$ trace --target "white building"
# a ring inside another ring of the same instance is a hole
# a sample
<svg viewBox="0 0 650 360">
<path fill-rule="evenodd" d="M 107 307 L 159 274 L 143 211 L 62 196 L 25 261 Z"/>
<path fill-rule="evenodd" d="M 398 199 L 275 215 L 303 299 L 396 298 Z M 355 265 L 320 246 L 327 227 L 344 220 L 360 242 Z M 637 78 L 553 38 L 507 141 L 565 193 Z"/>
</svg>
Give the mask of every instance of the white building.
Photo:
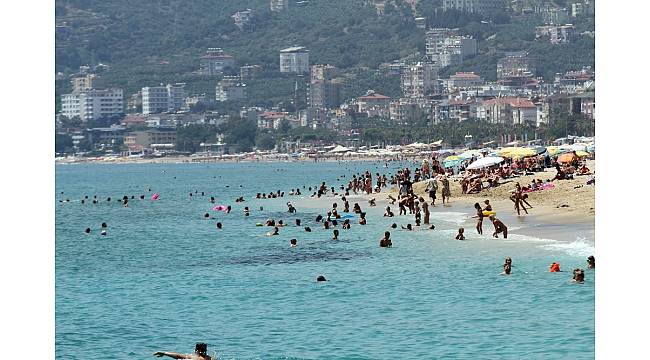
<svg viewBox="0 0 650 360">
<path fill-rule="evenodd" d="M 122 89 L 110 89 L 102 90 L 90 89 L 92 90 L 83 91 L 75 93 L 62 95 L 61 100 L 62 105 L 61 114 L 69 118 L 77 116 L 83 121 L 96 120 L 107 117 L 118 116 L 124 114 L 123 97 L 123 93 Z"/>
<path fill-rule="evenodd" d="M 169 84 L 165 86 L 147 87 L 142 87 L 142 113 L 146 115 L 170 111 L 171 112 L 179 111 L 184 106 L 186 95 L 184 87 L 185 83 L 179 83 L 175 84 Z"/>
<path fill-rule="evenodd" d="M 309 60 L 309 52 L 306 48 L 299 46 L 287 48 L 280 51 L 280 72 L 287 73 L 310 73 Z"/>
<path fill-rule="evenodd" d="M 461 64 L 464 59 L 477 54 L 477 41 L 470 36 L 462 36 L 457 34 L 456 30 L 445 28 L 436 28 L 426 31 L 426 55 L 429 61 L 433 62 L 442 67 Z"/>
</svg>

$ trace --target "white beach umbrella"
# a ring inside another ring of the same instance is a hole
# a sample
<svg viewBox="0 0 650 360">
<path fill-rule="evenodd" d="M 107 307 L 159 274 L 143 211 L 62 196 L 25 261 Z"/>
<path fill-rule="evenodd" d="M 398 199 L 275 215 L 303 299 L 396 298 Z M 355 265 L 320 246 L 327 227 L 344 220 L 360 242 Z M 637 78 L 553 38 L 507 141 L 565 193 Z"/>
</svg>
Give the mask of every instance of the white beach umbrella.
<svg viewBox="0 0 650 360">
<path fill-rule="evenodd" d="M 467 171 L 468 170 L 478 169 L 495 165 L 500 163 L 505 160 L 501 157 L 485 157 L 479 159 L 472 163 L 467 167 Z"/>
</svg>

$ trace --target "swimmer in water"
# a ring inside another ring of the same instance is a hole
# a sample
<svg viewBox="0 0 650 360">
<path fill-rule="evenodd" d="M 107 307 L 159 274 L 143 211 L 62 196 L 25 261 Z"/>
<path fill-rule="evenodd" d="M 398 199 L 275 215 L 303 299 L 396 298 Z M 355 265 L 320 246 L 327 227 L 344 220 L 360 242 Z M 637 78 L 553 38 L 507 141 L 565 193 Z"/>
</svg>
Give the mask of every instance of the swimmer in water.
<svg viewBox="0 0 650 360">
<path fill-rule="evenodd" d="M 86 233 L 84 234 L 90 234 L 91 233 L 91 229 L 90 228 L 86 228 L 84 232 Z"/>
<path fill-rule="evenodd" d="M 411 231 L 413 230 L 412 226 L 409 222 L 406 227 L 402 226 L 402 230 L 403 229 Z"/>
<path fill-rule="evenodd" d="M 394 222 L 391 226 L 391 228 L 396 229 L 397 228 L 397 224 L 395 223 Z"/>
<path fill-rule="evenodd" d="M 333 235 L 332 240 L 338 240 L 339 231 L 340 230 L 336 229 L 333 231 Z"/>
<path fill-rule="evenodd" d="M 103 222 L 101 225 L 102 228 L 107 228 L 107 223 Z"/>
<path fill-rule="evenodd" d="M 209 213 L 205 213 L 203 217 L 206 220 L 213 219 L 215 218 L 211 217 Z"/>
<path fill-rule="evenodd" d="M 301 226 L 301 219 L 295 219 L 295 222 L 296 226 Z"/>
<path fill-rule="evenodd" d="M 595 269 L 595 257 L 592 255 L 587 258 L 587 268 L 590 269 Z"/>
<path fill-rule="evenodd" d="M 307 226 L 307 227 L 304 228 L 306 232 L 311 232 L 311 228 Z"/>
<path fill-rule="evenodd" d="M 381 247 L 392 247 L 392 241 L 390 238 L 390 232 L 388 231 L 386 231 L 383 238 L 380 240 L 379 245 Z"/>
<path fill-rule="evenodd" d="M 457 240 L 465 240 L 464 233 L 464 228 L 460 227 L 462 228 L 459 228 L 458 233 L 455 238 Z"/>
<path fill-rule="evenodd" d="M 573 272 L 573 282 L 578 283 L 584 283 L 584 270 L 579 268 L 575 268 Z"/>
<path fill-rule="evenodd" d="M 560 272 L 560 264 L 555 262 L 554 262 L 550 265 L 549 272 Z"/>
<path fill-rule="evenodd" d="M 107 231 L 106 230 L 102 230 L 100 234 L 100 235 L 104 235 L 103 236 L 107 235 Z"/>
<path fill-rule="evenodd" d="M 156 352 L 152 355 L 159 357 L 167 356 L 176 359 L 182 359 L 205 360 L 210 360 L 214 359 L 207 354 L 207 344 L 203 343 L 197 343 L 195 347 L 195 354 L 183 354 L 171 352 Z"/>
<path fill-rule="evenodd" d="M 273 232 L 269 232 L 268 231 L 267 236 L 272 236 L 279 235 L 279 229 L 276 225 L 276 227 L 274 227 Z"/>
<path fill-rule="evenodd" d="M 245 207 L 244 210 L 244 214 L 245 216 L 249 216 L 250 215 L 250 211 L 248 207 Z"/>
<path fill-rule="evenodd" d="M 296 247 L 297 245 L 297 239 L 294 238 L 290 240 L 290 247 Z"/>
<path fill-rule="evenodd" d="M 366 213 L 365 212 L 361 212 L 363 213 L 360 213 L 360 217 L 359 222 L 360 225 L 366 225 L 367 223 L 367 221 L 365 217 Z"/>
<path fill-rule="evenodd" d="M 509 275 L 511 274 L 512 264 L 512 260 L 510 257 L 506 257 L 504 262 L 503 267 L 504 270 L 502 274 Z"/>
<path fill-rule="evenodd" d="M 317 281 L 320 282 L 322 282 L 327 281 L 325 277 L 321 275 L 317 277 Z"/>
<path fill-rule="evenodd" d="M 217 222 L 216 227 L 218 229 L 222 229 L 222 224 L 221 222 Z"/>
</svg>

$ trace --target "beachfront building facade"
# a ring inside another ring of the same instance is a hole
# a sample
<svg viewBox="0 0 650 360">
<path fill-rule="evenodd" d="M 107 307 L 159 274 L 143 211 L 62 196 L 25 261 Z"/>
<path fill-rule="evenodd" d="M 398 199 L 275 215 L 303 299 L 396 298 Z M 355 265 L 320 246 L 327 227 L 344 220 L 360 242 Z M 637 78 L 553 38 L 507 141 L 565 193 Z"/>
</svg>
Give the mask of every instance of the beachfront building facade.
<svg viewBox="0 0 650 360">
<path fill-rule="evenodd" d="M 391 99 L 390 97 L 377 93 L 371 90 L 369 90 L 365 95 L 357 98 L 356 105 L 356 112 L 361 113 L 366 113 L 370 117 L 374 116 L 385 117 L 389 116 L 389 110 Z"/>
<path fill-rule="evenodd" d="M 61 95 L 61 114 L 69 118 L 78 117 L 85 122 L 92 120 L 96 120 L 109 117 L 120 116 L 124 114 L 123 93 L 122 89 L 106 89 L 102 90 L 94 89 L 68 94 Z"/>
<path fill-rule="evenodd" d="M 227 54 L 220 48 L 208 48 L 205 54 L 200 57 L 200 67 L 199 74 L 207 76 L 217 76 L 222 74 L 225 69 L 234 67 L 235 63 L 235 59 L 231 55 Z"/>
<path fill-rule="evenodd" d="M 282 49 L 280 52 L 280 72 L 285 73 L 302 73 L 306 74 L 310 72 L 309 61 L 309 51 L 305 47 L 299 46 L 296 46 L 288 48 Z"/>
<path fill-rule="evenodd" d="M 441 67 L 461 64 L 466 58 L 476 55 L 477 51 L 477 41 L 470 36 L 459 35 L 455 29 L 441 28 L 431 28 L 426 33 L 426 54 L 427 60 Z"/>
</svg>

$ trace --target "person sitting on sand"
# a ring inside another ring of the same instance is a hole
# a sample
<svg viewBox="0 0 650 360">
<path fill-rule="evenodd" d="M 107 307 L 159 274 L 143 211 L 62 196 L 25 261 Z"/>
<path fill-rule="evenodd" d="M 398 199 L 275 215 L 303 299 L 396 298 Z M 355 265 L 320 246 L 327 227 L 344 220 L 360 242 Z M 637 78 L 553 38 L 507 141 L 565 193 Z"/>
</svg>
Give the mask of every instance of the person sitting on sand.
<svg viewBox="0 0 650 360">
<path fill-rule="evenodd" d="M 576 176 L 577 175 L 591 175 L 591 172 L 589 168 L 588 169 L 585 163 L 581 163 L 583 164 L 578 168 Z"/>
<path fill-rule="evenodd" d="M 493 234 L 493 237 L 498 238 L 498 233 L 503 233 L 505 239 L 507 239 L 507 228 L 500 220 L 495 217 L 495 215 L 490 215 L 490 217 L 489 217 L 493 224 L 495 228 L 495 230 Z"/>
<path fill-rule="evenodd" d="M 464 228 L 460 227 L 462 228 L 459 228 L 458 233 L 455 238 L 457 240 L 465 240 L 464 233 Z"/>
<path fill-rule="evenodd" d="M 392 242 L 390 238 L 390 232 L 388 231 L 386 231 L 383 238 L 380 241 L 379 246 L 382 247 L 392 247 Z"/>
<path fill-rule="evenodd" d="M 197 343 L 195 347 L 195 354 L 183 354 L 171 352 L 163 352 L 159 351 L 154 353 L 153 355 L 159 357 L 167 356 L 176 359 L 183 359 L 206 360 L 213 360 L 207 353 L 207 344 L 203 343 Z"/>
<path fill-rule="evenodd" d="M 595 269 L 595 257 L 592 255 L 587 258 L 587 268 L 591 269 Z"/>
<path fill-rule="evenodd" d="M 575 268 L 573 272 L 573 282 L 580 283 L 584 283 L 584 276 L 585 278 L 584 270 L 579 268 Z"/>
<path fill-rule="evenodd" d="M 503 270 L 504 270 L 502 274 L 509 275 L 511 274 L 512 266 L 512 260 L 510 257 L 506 257 L 503 266 Z"/>
</svg>

